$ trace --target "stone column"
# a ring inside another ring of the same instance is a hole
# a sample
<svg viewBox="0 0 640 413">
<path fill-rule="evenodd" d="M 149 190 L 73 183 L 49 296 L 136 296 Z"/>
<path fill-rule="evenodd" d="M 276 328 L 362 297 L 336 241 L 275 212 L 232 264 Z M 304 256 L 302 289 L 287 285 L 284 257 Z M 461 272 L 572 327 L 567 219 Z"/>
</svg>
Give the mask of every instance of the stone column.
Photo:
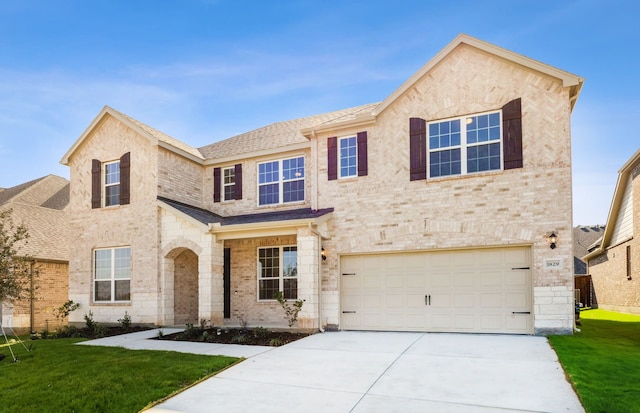
<svg viewBox="0 0 640 413">
<path fill-rule="evenodd" d="M 303 329 L 317 329 L 319 326 L 319 303 L 318 299 L 319 285 L 319 244 L 318 237 L 307 228 L 302 228 L 298 230 L 297 238 L 298 266 L 298 298 L 306 300 L 305 301 L 298 316 L 297 327 Z"/>
<path fill-rule="evenodd" d="M 205 320 L 215 325 L 221 326 L 224 321 L 224 291 L 223 280 L 224 258 L 224 243 L 216 240 L 214 235 L 209 235 L 210 239 L 210 244 L 205 247 L 199 258 L 199 295 L 198 312 L 200 320 Z"/>
</svg>

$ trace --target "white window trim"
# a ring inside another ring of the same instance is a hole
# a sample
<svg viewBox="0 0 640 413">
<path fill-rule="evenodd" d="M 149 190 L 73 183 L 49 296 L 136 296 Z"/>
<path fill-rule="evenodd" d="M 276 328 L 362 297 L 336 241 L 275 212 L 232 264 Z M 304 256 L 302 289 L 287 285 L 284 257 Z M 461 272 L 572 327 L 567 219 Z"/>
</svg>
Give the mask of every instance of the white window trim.
<svg viewBox="0 0 640 413">
<path fill-rule="evenodd" d="M 230 166 L 232 167 L 227 167 L 221 168 L 221 177 L 220 179 L 222 180 L 221 185 L 221 193 L 222 191 L 221 197 L 222 201 L 231 201 L 235 200 L 235 187 L 236 183 L 235 172 L 235 166 Z M 225 183 L 225 171 L 229 171 L 227 170 L 233 170 L 234 180 L 233 184 L 229 184 Z M 226 187 L 228 187 L 229 186 L 234 186 L 234 198 L 227 199 L 226 196 Z"/>
<path fill-rule="evenodd" d="M 338 160 L 337 158 L 338 166 L 338 178 L 341 179 L 352 178 L 358 176 L 358 146 L 357 135 L 351 135 L 338 138 Z M 355 156 L 355 169 L 354 174 L 350 175 L 342 175 L 342 171 L 341 162 L 342 158 L 341 149 L 341 145 L 343 141 L 352 138 L 353 138 L 355 142 L 356 155 Z"/>
<path fill-rule="evenodd" d="M 266 207 L 278 205 L 288 204 L 305 203 L 307 194 L 306 185 L 306 157 L 303 155 L 298 155 L 279 159 L 275 159 L 259 162 L 256 165 L 256 201 L 258 207 Z M 283 161 L 302 158 L 304 165 L 304 175 L 302 178 L 285 180 L 283 178 Z M 302 180 L 304 187 L 304 198 L 300 200 L 284 202 L 284 183 L 296 181 L 297 180 Z M 262 164 L 272 163 L 273 162 L 278 162 L 279 174 L 278 181 L 269 182 L 269 183 L 260 184 L 260 174 L 259 169 Z M 278 183 L 278 202 L 269 204 L 260 204 L 260 187 Z"/>
<path fill-rule="evenodd" d="M 483 112 L 470 114 L 462 116 L 435 120 L 427 123 L 426 128 L 427 154 L 426 158 L 427 166 L 427 177 L 434 180 L 453 178 L 463 176 L 474 175 L 486 173 L 495 173 L 504 170 L 503 137 L 502 111 L 497 110 Z M 493 114 L 499 114 L 500 136 L 499 140 L 480 142 L 469 144 L 466 143 L 467 124 L 466 119 L 472 117 Z M 472 172 L 467 172 L 467 149 L 470 147 L 492 144 L 493 143 L 499 143 L 500 147 L 500 168 L 491 170 Z M 441 148 L 431 149 L 430 144 L 429 125 L 455 120 L 460 120 L 460 135 L 461 133 L 460 145 Z M 461 170 L 460 174 L 431 177 L 430 153 L 446 150 L 457 149 L 460 148 L 461 156 Z"/>
<path fill-rule="evenodd" d="M 106 179 L 106 175 L 107 165 L 118 164 L 118 173 L 121 174 L 120 167 L 120 160 L 116 160 L 114 161 L 106 162 L 102 163 L 101 179 L 102 183 L 101 188 L 102 193 L 101 199 L 102 207 L 106 208 L 115 207 L 120 205 L 120 199 L 118 202 L 111 205 L 107 205 L 107 187 L 120 186 L 121 182 L 121 178 L 115 183 L 107 184 Z"/>
<path fill-rule="evenodd" d="M 122 303 L 128 303 L 132 300 L 116 300 L 115 297 L 115 250 L 122 249 L 130 249 L 130 254 L 129 265 L 131 266 L 131 246 L 121 246 L 119 247 L 97 248 L 92 251 L 92 271 L 93 283 L 92 287 L 93 293 L 92 302 L 99 304 Z M 96 270 L 95 266 L 96 254 L 97 251 L 104 251 L 108 250 L 112 251 L 111 256 L 110 280 L 96 280 Z M 95 283 L 98 281 L 109 281 L 111 290 L 110 295 L 112 300 L 96 300 L 96 290 Z M 129 278 L 118 278 L 117 281 L 122 281 L 129 280 L 129 293 L 131 297 L 131 270 L 130 268 Z"/>
<path fill-rule="evenodd" d="M 290 245 L 283 245 L 263 246 L 256 248 L 256 263 L 257 269 L 256 292 L 256 302 L 273 302 L 277 300 L 273 299 L 260 299 L 260 280 L 272 280 L 276 278 L 272 277 L 261 278 L 262 271 L 259 252 L 262 249 L 266 249 L 279 248 L 279 266 L 278 273 L 279 286 L 278 291 L 284 291 L 284 278 L 283 274 L 284 268 L 283 264 L 284 260 L 284 248 L 289 248 L 296 247 L 296 258 L 299 258 L 297 247 L 297 245 L 294 244 Z M 289 279 L 297 279 L 299 282 L 299 277 L 297 274 L 296 277 L 286 277 Z M 296 261 L 296 270 L 298 269 L 298 265 Z"/>
</svg>

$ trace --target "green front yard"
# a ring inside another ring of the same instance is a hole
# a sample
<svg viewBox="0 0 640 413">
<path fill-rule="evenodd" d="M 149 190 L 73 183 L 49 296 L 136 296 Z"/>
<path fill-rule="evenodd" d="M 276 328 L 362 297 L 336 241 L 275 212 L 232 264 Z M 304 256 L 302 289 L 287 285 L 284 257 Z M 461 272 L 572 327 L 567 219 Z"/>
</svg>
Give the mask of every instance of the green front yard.
<svg viewBox="0 0 640 413">
<path fill-rule="evenodd" d="M 590 413 L 617 413 L 640 412 L 640 316 L 623 314 L 601 310 L 587 310 L 581 312 L 581 332 L 571 336 L 551 336 L 549 339 L 580 398 L 586 411 Z"/>
<path fill-rule="evenodd" d="M 3 337 L 0 343 L 0 353 L 7 356 L 0 363 L 0 412 L 138 412 L 146 406 L 192 384 L 202 378 L 217 372 L 238 360 L 230 357 L 206 356 L 160 351 L 130 350 L 112 347 L 81 346 L 73 345 L 83 339 L 60 339 L 27 341 L 26 346 L 33 345 L 33 350 L 29 353 L 20 345 L 13 345 L 13 349 L 20 361 L 14 364 Z"/>
</svg>

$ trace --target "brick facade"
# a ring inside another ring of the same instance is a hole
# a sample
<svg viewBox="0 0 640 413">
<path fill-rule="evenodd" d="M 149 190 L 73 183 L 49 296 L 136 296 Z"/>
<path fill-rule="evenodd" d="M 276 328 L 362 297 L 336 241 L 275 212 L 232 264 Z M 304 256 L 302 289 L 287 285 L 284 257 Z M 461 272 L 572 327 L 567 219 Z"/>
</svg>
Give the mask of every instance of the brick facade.
<svg viewBox="0 0 640 413">
<path fill-rule="evenodd" d="M 324 121 L 304 139 L 300 130 L 316 123 L 286 122 L 263 129 L 277 142 L 289 133 L 298 137 L 283 147 L 265 147 L 269 137 L 256 132 L 243 138 L 256 144 L 254 150 L 245 150 L 240 137 L 232 139 L 243 150 L 217 160 L 214 149 L 210 158 L 199 160 L 193 153 L 170 149 L 170 139 L 159 146 L 160 134 L 149 137 L 151 128 L 138 128 L 116 112 L 105 108 L 90 131 L 83 135 L 68 157 L 72 178 L 72 234 L 70 273 L 70 297 L 92 312 L 98 322 L 116 320 L 127 310 L 135 322 L 168 325 L 205 319 L 217 325 L 247 322 L 253 325 L 286 326 L 286 319 L 278 303 L 257 301 L 257 248 L 261 246 L 297 245 L 298 249 L 298 297 L 305 300 L 297 327 L 314 329 L 340 325 L 340 258 L 345 255 L 516 246 L 532 247 L 533 334 L 572 332 L 573 304 L 570 120 L 573 94 L 561 79 L 461 42 L 378 112 L 360 121 L 358 111 L 374 109 L 376 105 L 360 108 L 349 119 L 341 115 L 332 127 Z M 499 110 L 511 100 L 522 99 L 523 168 L 410 182 L 409 177 L 409 118 L 418 117 L 430 121 Z M 92 252 L 95 248 L 131 245 L 132 263 L 131 302 L 114 304 L 93 303 Z M 257 163 L 294 156 L 305 156 L 305 201 L 285 205 L 257 206 Z M 91 210 L 91 159 L 116 160 L 125 152 L 131 152 L 131 204 Z M 225 217 L 310 207 L 314 209 L 334 208 L 327 220 L 300 220 L 296 225 L 283 221 L 281 227 L 253 221 L 225 228 L 202 222 L 156 199 L 158 195 L 187 204 Z M 368 137 L 368 175 L 328 181 L 327 138 L 352 135 L 364 131 Z M 243 165 L 243 199 L 213 203 L 213 168 Z M 231 250 L 231 318 L 223 319 L 224 248 Z M 550 249 L 544 236 L 554 230 L 560 238 L 556 249 Z M 547 270 L 545 263 L 550 259 L 561 264 Z M 321 247 L 327 252 L 327 261 L 320 260 Z"/>
<path fill-rule="evenodd" d="M 4 315 L 12 314 L 13 322 L 12 320 L 13 328 L 18 332 L 30 332 L 33 328 L 33 331 L 38 332 L 45 330 L 52 331 L 59 326 L 67 323 L 66 319 L 59 321 L 55 318 L 54 310 L 63 305 L 68 299 L 68 264 L 64 262 L 54 262 L 40 261 L 36 264 L 40 275 L 34 278 L 34 284 L 36 287 L 33 304 L 33 325 L 31 322 L 31 304 L 29 299 L 14 303 L 13 308 L 6 306 L 3 310 Z"/>
</svg>

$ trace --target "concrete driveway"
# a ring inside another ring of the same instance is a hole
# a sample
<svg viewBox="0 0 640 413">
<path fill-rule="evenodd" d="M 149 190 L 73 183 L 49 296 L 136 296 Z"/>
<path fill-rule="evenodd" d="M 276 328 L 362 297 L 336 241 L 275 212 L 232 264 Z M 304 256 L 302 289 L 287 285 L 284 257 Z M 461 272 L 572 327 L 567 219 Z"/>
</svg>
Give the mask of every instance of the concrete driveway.
<svg viewBox="0 0 640 413">
<path fill-rule="evenodd" d="M 313 335 L 285 346 L 261 352 L 149 410 L 154 413 L 167 412 L 276 412 L 291 411 L 314 412 L 404 412 L 584 412 L 553 351 L 545 337 L 495 335 L 372 332 L 329 332 Z"/>
</svg>

